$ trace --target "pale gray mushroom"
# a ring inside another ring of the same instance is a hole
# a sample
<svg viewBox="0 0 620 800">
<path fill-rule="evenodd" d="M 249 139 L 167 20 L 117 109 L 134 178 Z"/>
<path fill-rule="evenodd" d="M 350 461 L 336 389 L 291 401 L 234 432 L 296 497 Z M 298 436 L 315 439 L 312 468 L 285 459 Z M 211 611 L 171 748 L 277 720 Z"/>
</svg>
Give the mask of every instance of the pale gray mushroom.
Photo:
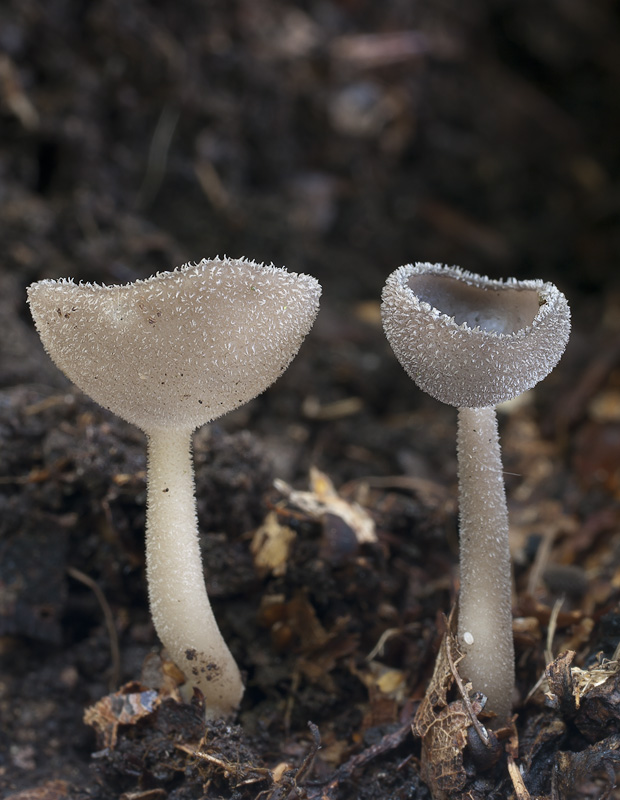
<svg viewBox="0 0 620 800">
<path fill-rule="evenodd" d="M 242 259 L 216 258 L 122 286 L 77 285 L 70 280 L 45 280 L 31 285 L 27 291 L 30 308 L 45 349 L 60 369 L 87 395 L 148 434 L 146 555 L 150 608 L 157 633 L 174 661 L 204 694 L 207 716 L 229 716 L 238 706 L 244 690 L 239 670 L 218 628 L 206 591 L 199 547 L 190 436 L 196 428 L 249 401 L 269 386 L 288 366 L 311 327 L 317 312 L 321 289 L 315 278 Z"/>
<path fill-rule="evenodd" d="M 554 285 L 536 280 L 493 280 L 455 268 L 420 263 L 401 267 L 389 276 L 383 291 L 382 317 L 386 335 L 399 361 L 418 386 L 434 398 L 459 408 L 457 448 L 459 483 L 460 578 L 458 637 L 465 656 L 460 668 L 467 679 L 487 697 L 487 709 L 495 712 L 500 722 L 505 722 L 510 714 L 515 684 L 511 602 L 511 574 L 508 529 L 508 518 L 496 416 L 494 406 L 519 395 L 543 379 L 560 360 L 570 333 L 570 311 L 565 297 Z"/>
</svg>

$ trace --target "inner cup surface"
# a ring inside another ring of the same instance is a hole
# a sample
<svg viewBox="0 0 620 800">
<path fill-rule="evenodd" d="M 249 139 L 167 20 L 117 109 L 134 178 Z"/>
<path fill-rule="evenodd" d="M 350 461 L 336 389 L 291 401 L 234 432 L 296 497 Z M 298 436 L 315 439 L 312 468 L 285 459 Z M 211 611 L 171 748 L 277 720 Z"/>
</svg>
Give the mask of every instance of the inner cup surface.
<svg viewBox="0 0 620 800">
<path fill-rule="evenodd" d="M 433 274 L 418 274 L 410 276 L 406 284 L 420 300 L 435 308 L 443 314 L 454 319 L 457 324 L 501 334 L 512 334 L 532 324 L 539 310 L 540 304 L 539 293 L 534 289 L 508 285 L 486 287 L 472 284 L 450 276 Z"/>
</svg>

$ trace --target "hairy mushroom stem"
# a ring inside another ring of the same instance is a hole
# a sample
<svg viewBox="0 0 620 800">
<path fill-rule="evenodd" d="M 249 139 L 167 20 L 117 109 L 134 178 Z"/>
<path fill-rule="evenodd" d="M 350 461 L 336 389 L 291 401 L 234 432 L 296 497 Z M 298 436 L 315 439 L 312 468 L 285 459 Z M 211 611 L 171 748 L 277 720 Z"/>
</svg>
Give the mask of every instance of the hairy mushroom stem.
<svg viewBox="0 0 620 800">
<path fill-rule="evenodd" d="M 198 527 L 191 448 L 192 431 L 156 429 L 148 432 L 148 458 L 146 541 L 146 567 L 151 613 L 157 634 L 173 660 L 210 701 L 206 710 L 209 717 L 230 716 L 240 704 L 244 689 L 238 667 L 222 636 L 212 611 L 205 584 L 198 538 Z"/>
<path fill-rule="evenodd" d="M 461 584 L 477 589 L 459 594 L 458 634 L 465 653 L 462 670 L 476 689 L 486 695 L 489 707 L 502 719 L 508 719 L 512 704 L 515 678 L 511 591 L 511 567 L 509 545 L 509 524 L 496 415 L 494 407 L 480 408 L 459 408 L 457 446 L 459 489 L 460 565 Z"/>
</svg>

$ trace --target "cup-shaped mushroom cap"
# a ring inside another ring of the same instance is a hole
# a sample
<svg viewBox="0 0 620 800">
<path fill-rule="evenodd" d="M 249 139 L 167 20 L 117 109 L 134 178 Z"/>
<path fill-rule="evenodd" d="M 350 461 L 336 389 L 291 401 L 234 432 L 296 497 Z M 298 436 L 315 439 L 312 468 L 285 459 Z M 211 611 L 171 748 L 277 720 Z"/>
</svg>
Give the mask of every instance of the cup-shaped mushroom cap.
<svg viewBox="0 0 620 800">
<path fill-rule="evenodd" d="M 401 267 L 389 276 L 383 291 L 382 316 L 386 335 L 399 361 L 418 386 L 434 398 L 453 406 L 474 408 L 492 406 L 515 397 L 541 381 L 556 365 L 565 349 L 570 330 L 570 312 L 565 296 L 552 284 L 536 280 L 494 280 L 452 267 L 419 263 Z"/>
<path fill-rule="evenodd" d="M 193 429 L 245 403 L 266 389 L 288 366 L 311 327 L 317 312 L 321 289 L 315 278 L 242 259 L 215 259 L 189 265 L 126 285 L 107 286 L 48 280 L 32 284 L 27 292 L 30 308 L 45 349 L 60 369 L 86 394 L 121 417 L 147 431 L 163 428 Z"/>
</svg>

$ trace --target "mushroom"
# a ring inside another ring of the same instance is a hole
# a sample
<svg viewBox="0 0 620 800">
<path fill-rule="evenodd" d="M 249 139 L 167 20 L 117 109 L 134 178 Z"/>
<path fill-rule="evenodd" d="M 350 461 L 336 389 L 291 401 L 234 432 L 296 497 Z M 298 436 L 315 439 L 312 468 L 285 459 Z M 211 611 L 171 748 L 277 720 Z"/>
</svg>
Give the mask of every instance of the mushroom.
<svg viewBox="0 0 620 800">
<path fill-rule="evenodd" d="M 126 285 L 110 286 L 74 283 L 70 280 L 43 280 L 28 287 L 28 301 L 39 334 L 50 357 L 75 384 L 98 403 L 145 431 L 148 441 L 146 564 L 151 614 L 160 639 L 189 682 L 203 691 L 207 716 L 228 716 L 238 707 L 244 690 L 239 670 L 217 626 L 206 590 L 199 546 L 191 446 L 191 434 L 198 427 L 249 401 L 268 387 L 286 369 L 312 325 L 318 309 L 321 287 L 314 278 L 242 259 L 215 259 L 189 265 Z"/>
<path fill-rule="evenodd" d="M 495 406 L 533 387 L 553 369 L 564 351 L 570 331 L 570 311 L 565 297 L 554 285 L 537 280 L 493 280 L 453 267 L 419 263 L 402 266 L 388 277 L 383 293 L 382 314 L 385 333 L 400 363 L 420 388 L 435 398 L 458 408 L 457 452 L 459 487 L 460 581 L 458 635 L 464 658 L 460 669 L 476 690 L 487 696 L 487 707 L 504 723 L 510 715 L 515 683 L 511 599 L 511 577 L 507 509 Z"/>
</svg>

